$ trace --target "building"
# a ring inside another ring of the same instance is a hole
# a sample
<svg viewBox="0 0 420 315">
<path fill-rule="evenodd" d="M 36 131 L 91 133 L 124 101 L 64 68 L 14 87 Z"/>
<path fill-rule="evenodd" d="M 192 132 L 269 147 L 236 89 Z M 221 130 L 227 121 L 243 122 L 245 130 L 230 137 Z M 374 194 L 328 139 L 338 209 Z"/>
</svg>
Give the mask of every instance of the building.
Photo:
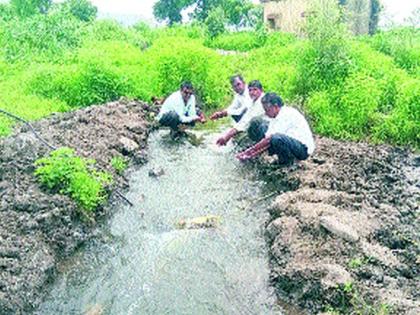
<svg viewBox="0 0 420 315">
<path fill-rule="evenodd" d="M 308 9 L 312 0 L 280 0 L 274 1 L 260 0 L 264 7 L 264 21 L 271 29 L 298 34 L 302 34 L 303 30 L 302 26 L 308 13 Z M 348 24 L 350 30 L 356 35 L 369 33 L 372 13 L 372 5 L 377 4 L 377 0 L 339 0 L 340 4 L 342 5 L 346 23 Z"/>
</svg>

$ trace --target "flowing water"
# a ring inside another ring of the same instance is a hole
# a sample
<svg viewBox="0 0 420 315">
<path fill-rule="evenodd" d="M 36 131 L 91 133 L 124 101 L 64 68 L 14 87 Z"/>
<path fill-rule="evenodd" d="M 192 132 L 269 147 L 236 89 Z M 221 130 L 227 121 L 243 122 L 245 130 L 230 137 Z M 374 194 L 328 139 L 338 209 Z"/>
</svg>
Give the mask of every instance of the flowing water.
<svg viewBox="0 0 420 315">
<path fill-rule="evenodd" d="M 214 145 L 215 139 L 213 135 L 207 135 L 203 144 L 196 148 L 187 142 L 175 143 L 167 137 L 168 131 L 158 131 L 149 137 L 149 162 L 131 175 L 130 189 L 126 196 L 135 203 L 135 207 L 121 205 L 105 227 L 107 237 L 92 242 L 77 255 L 70 260 L 53 285 L 51 292 L 36 314 L 200 314 L 279 314 L 275 306 L 276 300 L 269 282 L 268 252 L 263 235 L 264 224 L 268 218 L 264 210 L 263 185 L 254 171 L 242 166 L 234 158 L 232 147 L 219 148 Z M 221 220 L 216 228 L 186 229 L 176 229 L 179 220 L 193 218 L 206 215 L 220 216 Z M 149 169 L 164 168 L 164 175 L 157 177 L 149 177 Z"/>
</svg>

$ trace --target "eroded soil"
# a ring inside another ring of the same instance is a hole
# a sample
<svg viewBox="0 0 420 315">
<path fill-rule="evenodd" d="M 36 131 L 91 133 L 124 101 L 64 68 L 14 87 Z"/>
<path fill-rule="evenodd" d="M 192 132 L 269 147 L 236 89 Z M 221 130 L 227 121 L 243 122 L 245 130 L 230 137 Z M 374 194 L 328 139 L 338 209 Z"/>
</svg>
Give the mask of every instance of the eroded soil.
<svg viewBox="0 0 420 315">
<path fill-rule="evenodd" d="M 311 314 L 335 310 L 347 314 L 353 311 L 363 314 L 375 314 L 381 310 L 396 314 L 420 314 L 419 282 L 420 258 L 419 253 L 420 157 L 407 151 L 387 146 L 375 146 L 362 143 L 342 142 L 324 138 L 317 138 L 317 150 L 313 157 L 292 167 L 280 168 L 274 165 L 265 166 L 265 172 L 277 175 L 292 184 L 293 190 L 277 197 L 270 210 L 272 221 L 267 228 L 267 235 L 271 246 L 272 262 L 272 279 L 280 297 L 300 306 Z"/>
<path fill-rule="evenodd" d="M 59 194 L 51 194 L 41 188 L 33 174 L 34 170 L 33 161 L 48 154 L 49 149 L 33 136 L 26 125 L 16 129 L 14 135 L 0 140 L 0 298 L 0 314 L 19 314 L 28 313 L 36 307 L 42 298 L 45 285 L 53 278 L 58 263 L 73 253 L 84 242 L 94 234 L 94 224 L 81 219 L 76 204 L 67 197 Z M 95 159 L 100 167 L 112 173 L 116 184 L 114 188 L 123 189 L 127 184 L 126 180 L 114 172 L 110 161 L 114 157 L 126 157 L 132 163 L 141 163 L 145 161 L 145 149 L 149 126 L 146 120 L 148 105 L 137 102 L 122 101 L 91 107 L 64 114 L 54 115 L 49 118 L 33 123 L 34 128 L 50 144 L 56 147 L 67 146 L 73 148 L 82 156 Z M 96 215 L 96 220 L 108 212 L 114 202 L 122 202 L 112 193 L 109 205 L 100 208 Z"/>
</svg>

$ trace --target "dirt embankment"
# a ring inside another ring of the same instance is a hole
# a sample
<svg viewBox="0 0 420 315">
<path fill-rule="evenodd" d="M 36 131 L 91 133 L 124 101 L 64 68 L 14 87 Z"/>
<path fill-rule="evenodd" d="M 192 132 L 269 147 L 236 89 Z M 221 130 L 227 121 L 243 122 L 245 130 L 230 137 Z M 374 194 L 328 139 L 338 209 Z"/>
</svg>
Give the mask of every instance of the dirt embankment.
<svg viewBox="0 0 420 315">
<path fill-rule="evenodd" d="M 314 314 L 334 309 L 346 314 L 354 311 L 358 314 L 374 314 L 382 308 L 393 314 L 420 314 L 420 294 L 419 279 L 420 261 L 419 242 L 420 226 L 418 217 L 420 202 L 420 157 L 403 150 L 386 146 L 373 146 L 361 143 L 346 143 L 318 137 L 316 155 L 294 167 L 282 168 L 271 167 L 271 171 L 288 180 L 296 189 L 278 196 L 270 209 L 272 221 L 267 228 L 267 235 L 270 242 L 272 258 L 272 279 L 279 296 Z"/>
<path fill-rule="evenodd" d="M 42 289 L 54 274 L 58 262 L 71 254 L 92 235 L 93 225 L 80 220 L 75 203 L 67 197 L 59 194 L 51 194 L 41 189 L 33 174 L 35 160 L 48 154 L 48 148 L 35 138 L 26 126 L 22 126 L 14 135 L 0 140 L 0 314 L 18 314 L 30 312 L 39 302 L 42 297 Z M 110 162 L 114 156 L 127 156 L 132 163 L 141 163 L 145 161 L 145 149 L 149 126 L 146 119 L 148 105 L 137 102 L 122 101 L 99 106 L 95 106 L 69 113 L 56 115 L 33 124 L 38 133 L 55 147 L 67 146 L 75 149 L 82 156 L 95 159 L 100 167 L 113 173 L 117 187 L 124 188 L 127 184 L 124 178 L 115 174 Z M 113 203 L 121 201 L 113 194 L 107 207 L 99 209 L 98 217 L 105 214 Z"/>
</svg>

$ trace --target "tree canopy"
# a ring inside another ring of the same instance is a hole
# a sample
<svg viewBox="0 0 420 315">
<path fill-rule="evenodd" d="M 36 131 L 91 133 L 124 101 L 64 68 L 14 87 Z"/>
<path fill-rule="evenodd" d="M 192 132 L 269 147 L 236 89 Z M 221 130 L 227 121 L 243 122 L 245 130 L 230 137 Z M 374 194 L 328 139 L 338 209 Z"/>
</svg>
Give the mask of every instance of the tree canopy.
<svg viewBox="0 0 420 315">
<path fill-rule="evenodd" d="M 26 17 L 39 13 L 47 13 L 52 4 L 52 0 L 11 0 L 10 3 L 12 7 L 18 16 L 22 17 Z"/>
<path fill-rule="evenodd" d="M 158 0 L 154 6 L 154 14 L 157 19 L 161 21 L 167 21 L 169 25 L 182 21 L 182 17 L 181 12 L 188 7 L 192 6 L 193 10 L 191 17 L 196 20 L 203 22 L 205 22 L 209 15 L 213 16 L 215 14 L 220 16 L 222 11 L 227 23 L 233 25 L 240 26 L 246 24 L 249 20 L 248 13 L 254 6 L 250 0 L 190 0 Z M 214 20 L 211 16 L 212 22 Z"/>
</svg>

